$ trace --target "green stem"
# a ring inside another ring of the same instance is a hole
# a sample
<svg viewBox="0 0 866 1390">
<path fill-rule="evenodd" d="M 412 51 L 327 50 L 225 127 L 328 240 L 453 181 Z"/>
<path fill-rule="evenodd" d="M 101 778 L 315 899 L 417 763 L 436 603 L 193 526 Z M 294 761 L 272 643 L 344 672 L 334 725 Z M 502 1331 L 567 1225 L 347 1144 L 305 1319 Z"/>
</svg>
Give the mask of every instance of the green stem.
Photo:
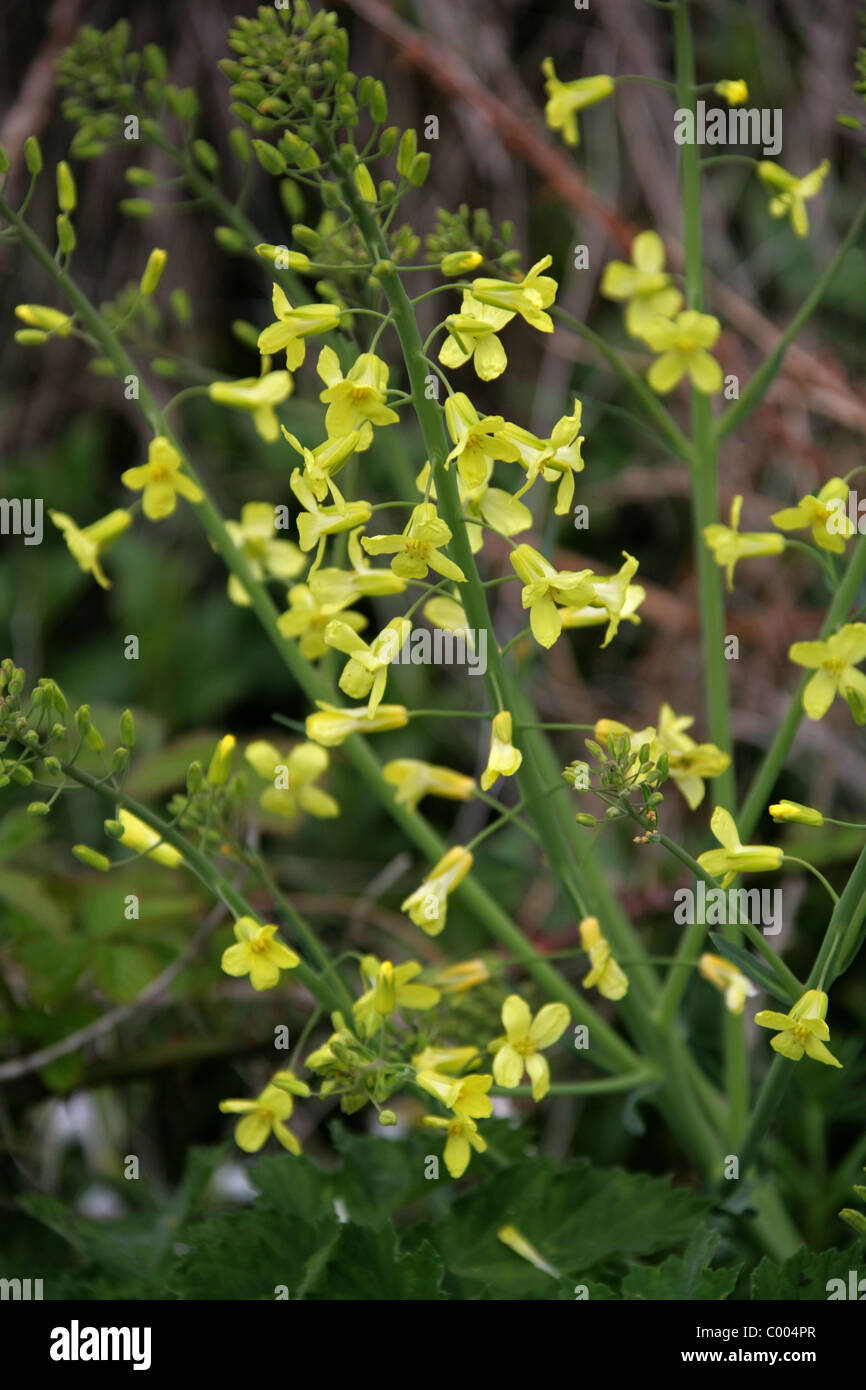
<svg viewBox="0 0 866 1390">
<path fill-rule="evenodd" d="M 730 716 L 727 665 L 724 653 L 725 613 L 721 573 L 703 539 L 703 528 L 718 521 L 718 462 L 710 399 L 691 385 L 691 411 L 693 442 L 691 457 L 693 525 L 699 592 L 707 721 L 712 742 L 731 756 L 731 763 L 715 784 L 718 804 L 733 810 L 736 798 Z M 701 216 L 701 171 L 697 145 L 684 144 L 681 157 L 681 181 L 684 226 L 685 278 L 688 308 L 704 312 L 703 256 Z M 723 1035 L 726 1087 L 731 1109 L 731 1133 L 736 1138 L 742 1130 L 748 1109 L 748 1060 L 743 1022 L 726 1011 L 723 1020 Z M 679 0 L 673 15 L 678 106 L 695 111 L 694 60 L 688 0 Z M 723 929 L 726 939 L 738 944 L 742 936 L 738 927 L 730 924 Z"/>
</svg>

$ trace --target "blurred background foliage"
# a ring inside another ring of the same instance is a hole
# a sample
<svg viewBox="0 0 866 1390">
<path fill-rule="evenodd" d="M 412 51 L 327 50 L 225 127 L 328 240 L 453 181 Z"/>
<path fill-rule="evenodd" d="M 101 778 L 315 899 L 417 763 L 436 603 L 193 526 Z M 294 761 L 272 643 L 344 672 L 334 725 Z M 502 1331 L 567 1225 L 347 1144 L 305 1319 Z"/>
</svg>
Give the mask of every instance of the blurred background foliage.
<svg viewBox="0 0 866 1390">
<path fill-rule="evenodd" d="M 644 364 L 625 340 L 618 309 L 597 295 L 604 263 L 624 254 L 635 229 L 657 227 L 676 265 L 680 233 L 671 96 L 636 82 L 584 117 L 576 160 L 543 128 L 541 59 L 553 53 L 561 78 L 600 72 L 670 75 L 670 19 L 641 0 L 606 0 L 578 13 L 567 0 L 436 0 L 435 4 L 349 0 L 339 12 L 352 37 L 353 68 L 387 79 L 392 123 L 421 128 L 430 113 L 440 120 L 430 179 L 400 210 L 423 235 L 440 207 L 486 206 L 495 225 L 510 219 L 525 266 L 550 251 L 561 283 L 559 302 Z M 129 791 L 161 807 L 223 732 L 289 743 L 273 713 L 301 720 L 308 710 L 252 616 L 226 600 L 224 568 L 184 508 L 157 527 L 138 523 L 109 556 L 113 587 L 105 593 L 78 571 L 48 520 L 42 546 L 0 540 L 0 643 L 31 676 L 52 675 L 74 704 L 88 700 L 108 737 L 129 705 L 140 731 Z M 10 1081 L 0 1097 L 4 1221 L 11 1241 L 36 1239 L 9 1193 L 55 1194 L 84 1214 L 118 1215 L 140 1200 L 121 1177 L 122 1154 L 145 1154 L 153 1200 L 179 1182 L 190 1147 L 226 1136 L 218 1099 L 255 1090 L 273 1069 L 273 1027 L 302 1027 L 308 1000 L 294 987 L 258 997 L 217 970 L 230 927 L 220 919 L 163 993 L 83 1049 Z M 625 412 L 618 380 L 567 332 L 544 338 L 513 332 L 505 382 L 468 385 L 476 404 L 544 434 L 577 394 L 584 403 L 585 460 L 575 497 L 591 509 L 588 531 L 539 513 L 534 537 L 562 567 L 616 567 L 623 547 L 638 556 L 648 594 L 640 627 L 626 627 L 602 657 L 593 630 L 570 634 L 539 664 L 528 649 L 521 654 L 541 719 L 583 722 L 615 716 L 638 728 L 655 721 L 661 701 L 701 716 L 701 667 L 686 470 Z M 859 33 L 851 0 L 699 1 L 694 6 L 699 81 L 744 77 L 752 105 L 784 110 L 783 166 L 801 174 L 829 157 L 833 169 L 803 242 L 768 216 L 766 194 L 744 168 L 720 168 L 707 174 L 705 216 L 709 308 L 723 320 L 719 358 L 745 382 L 833 253 L 863 193 L 863 135 L 838 125 L 836 115 L 863 109 L 851 91 Z M 101 809 L 82 791 L 68 796 L 49 824 L 23 815 L 28 796 L 5 790 L 0 815 L 0 1027 L 11 1059 L 54 1042 L 136 997 L 187 945 L 213 909 L 198 886 L 145 862 L 107 884 L 70 858 L 70 842 L 101 844 Z M 98 304 L 137 281 L 152 245 L 170 253 L 154 319 L 137 324 L 133 355 L 144 364 L 169 351 L 232 378 L 258 373 L 258 355 L 230 332 L 233 321 L 270 322 L 267 274 L 217 244 L 212 212 L 176 188 L 145 221 L 118 213 L 130 163 L 168 173 L 160 152 L 134 145 L 73 166 L 79 190 L 74 277 Z M 116 383 L 91 371 L 82 344 L 56 339 L 43 354 L 12 342 L 14 304 L 51 301 L 42 272 L 12 245 L 0 252 L 0 464 L 4 496 L 36 496 L 83 521 L 129 501 L 118 476 L 145 453 L 145 426 Z M 746 527 L 763 530 L 770 512 L 863 462 L 866 253 L 856 246 L 766 400 L 722 452 L 723 509 L 742 491 Z M 0 64 L 0 139 L 13 158 L 12 193 L 24 194 L 23 138 L 37 132 L 47 164 L 28 216 L 49 237 L 55 212 L 52 170 L 72 138 L 52 78 L 52 60 L 82 22 L 103 29 L 128 16 L 134 48 L 160 43 L 175 83 L 195 88 L 201 107 L 198 129 L 219 153 L 231 197 L 241 183 L 229 146 L 228 84 L 217 68 L 235 3 L 189 0 L 178 6 L 61 0 L 45 7 L 6 0 Z M 486 950 L 484 934 L 456 902 L 445 939 L 421 939 L 397 909 L 420 864 L 336 753 L 327 781 L 344 812 L 337 822 L 262 826 L 273 871 L 333 944 L 434 961 Z M 842 980 L 832 1003 L 844 1073 L 803 1066 L 773 1142 L 787 1153 L 781 1189 L 810 1244 L 834 1244 L 844 1234 L 835 1215 L 865 1154 L 861 1033 L 866 990 L 861 969 Z M 740 639 L 740 660 L 730 664 L 741 787 L 775 731 L 796 679 L 785 657 L 790 641 L 813 636 L 826 595 L 803 559 L 741 564 L 726 621 Z M 691 1177 L 649 1111 L 618 1099 L 559 1098 L 527 1121 L 541 1151 Z M 178 415 L 181 432 L 227 517 L 249 500 L 288 501 L 293 452 L 261 441 L 246 416 L 192 399 Z M 862 736 L 841 701 L 824 722 L 803 727 L 778 793 L 861 819 L 866 766 Z M 534 941 L 552 951 L 575 947 L 575 925 L 523 838 L 506 830 L 486 844 L 477 871 Z M 653 951 L 671 950 L 671 891 L 684 880 L 653 852 L 607 834 L 605 862 Z M 486 761 L 486 732 L 471 721 L 428 719 L 387 738 L 386 757 L 417 756 L 476 772 Z M 473 681 L 446 668 L 402 667 L 394 684 L 402 702 L 428 707 L 481 703 Z M 823 929 L 821 890 L 786 879 L 784 949 L 802 974 Z M 411 481 L 424 459 L 410 424 L 379 434 L 363 465 L 371 493 L 392 494 L 391 472 Z M 268 242 L 288 241 L 290 221 L 274 180 L 255 170 L 245 211 Z M 279 418 L 308 443 L 319 438 L 318 382 L 309 358 Z M 685 1016 L 713 1072 L 721 1002 L 698 980 L 690 983 Z M 855 834 L 829 829 L 808 841 L 810 856 L 838 881 L 860 845 Z M 483 824 L 484 807 L 426 803 L 433 822 L 454 840 L 466 840 Z M 309 1152 L 328 1161 L 332 1147 L 316 1104 L 297 1110 L 298 1130 Z M 663 805 L 667 830 L 702 848 L 706 804 L 687 830 L 685 808 L 673 791 Z M 523 625 L 515 586 L 495 589 L 497 628 L 506 639 Z M 126 921 L 116 906 L 125 892 L 147 901 L 141 921 Z M 168 292 L 184 286 L 194 322 L 178 323 Z M 498 978 L 470 1007 L 489 1020 L 499 994 Z M 584 752 L 576 738 L 560 739 L 563 764 Z M 123 660 L 124 636 L 140 638 L 140 661 Z M 572 269 L 576 245 L 589 247 L 589 269 Z M 163 402 L 178 386 L 154 377 Z M 429 330 L 437 300 L 420 307 Z"/>
</svg>

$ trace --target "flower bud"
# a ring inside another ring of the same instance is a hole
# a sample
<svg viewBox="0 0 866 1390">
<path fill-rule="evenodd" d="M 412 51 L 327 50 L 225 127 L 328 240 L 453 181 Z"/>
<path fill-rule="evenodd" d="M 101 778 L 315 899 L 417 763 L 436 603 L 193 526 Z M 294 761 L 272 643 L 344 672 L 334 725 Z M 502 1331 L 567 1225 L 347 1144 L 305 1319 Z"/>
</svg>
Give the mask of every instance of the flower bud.
<svg viewBox="0 0 866 1390">
<path fill-rule="evenodd" d="M 30 174 L 35 177 L 42 171 L 43 163 L 41 149 L 37 139 L 33 134 L 26 139 L 24 146 L 24 154 L 26 166 Z"/>
<path fill-rule="evenodd" d="M 111 867 L 109 859 L 104 855 L 84 844 L 80 844 L 72 846 L 72 852 L 75 857 L 88 866 L 106 873 Z"/>
<path fill-rule="evenodd" d="M 815 827 L 821 826 L 824 821 L 823 815 L 816 809 L 790 801 L 785 800 L 769 806 L 769 813 L 775 822 L 780 823 L 792 822 Z"/>
<path fill-rule="evenodd" d="M 386 1109 L 379 1112 L 378 1118 L 379 1124 L 387 1127 L 397 1125 L 397 1114 L 392 1110 Z"/>
<path fill-rule="evenodd" d="M 445 256 L 440 263 L 440 269 L 443 274 L 450 276 L 455 276 L 471 272 L 483 262 L 483 256 L 476 250 L 465 250 L 451 253 Z"/>
<path fill-rule="evenodd" d="M 77 198 L 75 181 L 68 163 L 61 161 L 57 166 L 56 172 L 58 205 L 62 213 L 69 213 L 75 210 Z"/>
<path fill-rule="evenodd" d="M 167 254 L 165 250 L 154 248 L 151 252 L 140 282 L 140 293 L 145 297 L 153 294 L 157 288 L 167 260 Z"/>
</svg>

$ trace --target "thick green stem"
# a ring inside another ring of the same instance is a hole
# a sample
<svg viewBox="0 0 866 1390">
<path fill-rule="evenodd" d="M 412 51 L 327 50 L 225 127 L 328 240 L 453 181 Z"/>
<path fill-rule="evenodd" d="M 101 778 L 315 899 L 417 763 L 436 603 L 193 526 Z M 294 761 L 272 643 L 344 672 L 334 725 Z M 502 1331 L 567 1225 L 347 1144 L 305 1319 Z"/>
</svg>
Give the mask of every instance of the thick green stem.
<svg viewBox="0 0 866 1390">
<path fill-rule="evenodd" d="M 727 667 L 724 651 L 725 615 L 721 572 L 704 540 L 703 528 L 718 521 L 718 461 L 710 401 L 692 385 L 691 398 L 693 445 L 691 466 L 693 526 L 698 580 L 707 721 L 711 741 L 732 757 L 729 767 L 714 783 L 717 803 L 731 810 L 736 800 Z M 701 313 L 704 309 L 703 260 L 701 213 L 701 171 L 697 145 L 682 145 L 681 168 L 687 307 Z M 748 1061 L 745 1036 L 741 1021 L 726 1012 L 723 1022 L 724 1067 L 731 1112 L 731 1133 L 734 1138 L 742 1132 L 748 1108 Z M 680 107 L 694 110 L 694 61 L 688 0 L 678 0 L 674 16 L 677 98 Z M 742 938 L 738 926 L 727 925 L 723 934 L 735 944 Z"/>
</svg>

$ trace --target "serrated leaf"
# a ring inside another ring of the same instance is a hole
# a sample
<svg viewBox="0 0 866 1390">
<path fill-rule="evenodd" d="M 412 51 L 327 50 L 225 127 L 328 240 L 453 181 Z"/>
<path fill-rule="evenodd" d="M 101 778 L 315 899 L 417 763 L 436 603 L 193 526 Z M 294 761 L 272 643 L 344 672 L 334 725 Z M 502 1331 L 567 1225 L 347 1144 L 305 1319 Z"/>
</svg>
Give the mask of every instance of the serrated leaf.
<svg viewBox="0 0 866 1390">
<path fill-rule="evenodd" d="M 847 1287 L 850 1268 L 858 1269 L 855 1246 L 845 1250 L 832 1249 L 816 1252 L 803 1247 L 783 1263 L 778 1264 L 765 1257 L 754 1272 L 751 1281 L 751 1298 L 772 1301 L 825 1301 L 829 1298 L 828 1284 L 831 1279 L 842 1279 Z"/>
<path fill-rule="evenodd" d="M 440 1287 L 444 1271 L 442 1262 L 432 1245 L 425 1241 L 412 1251 L 400 1254 L 396 1233 L 392 1225 L 374 1229 L 353 1224 L 344 1224 L 328 1265 L 327 1277 L 316 1291 L 316 1297 L 323 1300 L 385 1301 L 439 1301 L 447 1297 Z"/>
<path fill-rule="evenodd" d="M 551 1160 L 533 1159 L 512 1165 L 456 1199 L 446 1220 L 431 1230 L 431 1238 L 442 1257 L 449 1275 L 455 1275 L 463 1297 L 482 1282 L 490 1285 L 496 1298 L 550 1298 L 550 1278 L 505 1247 L 497 1236 L 504 1214 L 546 1261 L 566 1278 L 578 1275 L 612 1255 L 649 1254 L 677 1246 L 689 1237 L 709 1204 L 659 1179 L 618 1169 L 602 1170 L 580 1161 L 558 1170 Z"/>
<path fill-rule="evenodd" d="M 652 1266 L 631 1266 L 622 1283 L 622 1297 L 628 1300 L 699 1301 L 725 1300 L 734 1289 L 742 1264 L 713 1270 L 709 1268 L 719 1239 L 718 1233 L 708 1228 L 695 1234 L 682 1255 L 671 1255 L 660 1264 Z"/>
</svg>

